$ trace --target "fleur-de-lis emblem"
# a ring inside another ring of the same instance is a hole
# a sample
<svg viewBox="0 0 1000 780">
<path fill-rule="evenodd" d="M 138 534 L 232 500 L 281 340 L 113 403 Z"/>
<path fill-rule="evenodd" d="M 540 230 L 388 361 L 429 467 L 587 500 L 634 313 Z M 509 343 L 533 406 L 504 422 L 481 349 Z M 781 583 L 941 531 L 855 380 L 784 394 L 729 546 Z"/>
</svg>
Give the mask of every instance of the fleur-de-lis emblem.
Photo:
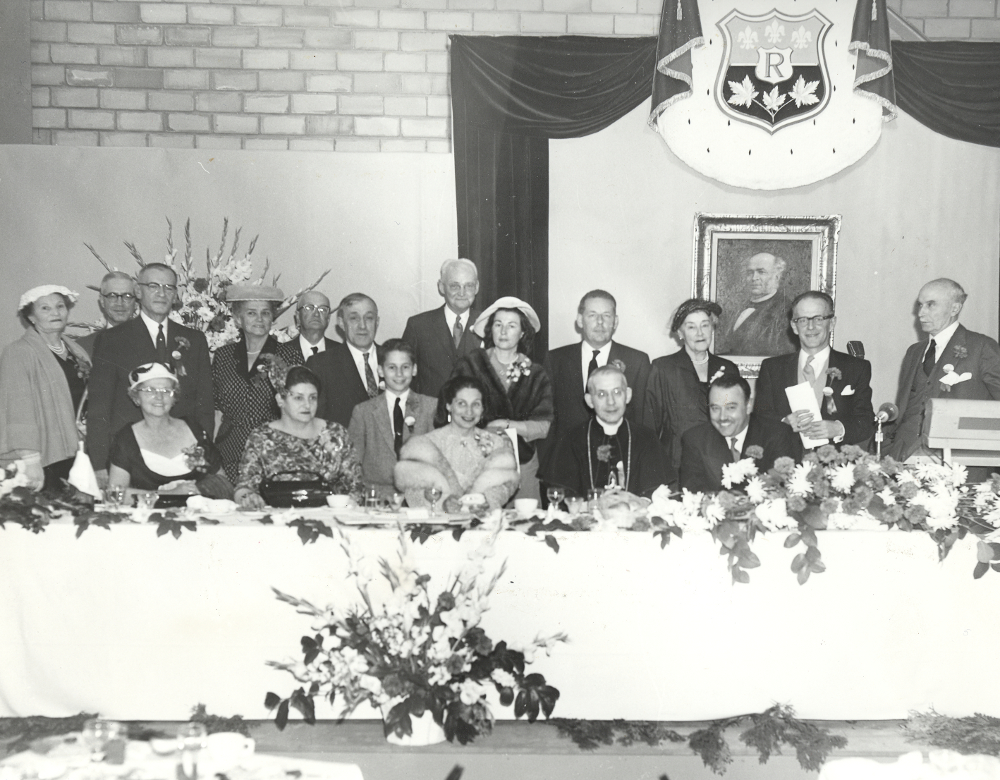
<svg viewBox="0 0 1000 780">
<path fill-rule="evenodd" d="M 765 29 L 765 35 L 770 43 L 775 44 L 781 41 L 785 33 L 785 29 L 783 25 L 779 25 L 778 20 L 774 19 Z"/>
<path fill-rule="evenodd" d="M 812 32 L 807 30 L 803 25 L 799 29 L 792 32 L 791 39 L 792 46 L 797 49 L 802 49 L 807 47 L 810 43 L 812 39 Z"/>
<path fill-rule="evenodd" d="M 752 49 L 756 48 L 758 41 L 758 34 L 752 30 L 750 26 L 747 26 L 745 30 L 739 33 L 738 38 L 738 42 L 743 49 Z"/>
</svg>

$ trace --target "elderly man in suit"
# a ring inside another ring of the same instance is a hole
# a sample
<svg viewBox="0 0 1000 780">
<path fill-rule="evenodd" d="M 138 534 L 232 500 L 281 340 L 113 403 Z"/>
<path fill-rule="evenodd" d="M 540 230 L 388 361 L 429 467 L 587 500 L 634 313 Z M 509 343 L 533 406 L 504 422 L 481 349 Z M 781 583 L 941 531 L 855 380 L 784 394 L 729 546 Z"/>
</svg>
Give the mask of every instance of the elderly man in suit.
<svg viewBox="0 0 1000 780">
<path fill-rule="evenodd" d="M 782 282 L 787 266 L 785 259 L 767 252 L 761 252 L 743 260 L 746 279 L 747 300 L 734 308 L 725 306 L 716 339 L 716 352 L 726 355 L 776 355 L 785 353 L 794 346 L 788 331 L 789 296 L 785 286 Z"/>
<path fill-rule="evenodd" d="M 682 436 L 682 452 L 680 470 L 680 487 L 695 492 L 721 491 L 723 466 L 754 455 L 752 447 L 760 448 L 760 457 L 755 458 L 759 472 L 769 471 L 778 457 L 794 457 L 796 449 L 791 429 L 787 425 L 752 414 L 753 405 L 747 380 L 737 375 L 727 374 L 711 383 L 709 394 L 709 411 L 710 423 L 703 423 L 688 429 Z"/>
<path fill-rule="evenodd" d="M 102 278 L 99 291 L 98 304 L 99 308 L 106 320 L 108 328 L 115 327 L 131 320 L 135 315 L 137 306 L 135 291 L 135 281 L 127 274 L 120 271 L 111 271 Z M 82 347 L 92 358 L 95 339 L 100 331 L 95 331 L 76 340 L 77 344 Z"/>
<path fill-rule="evenodd" d="M 412 436 L 432 431 L 437 400 L 417 393 L 411 389 L 411 384 L 418 371 L 413 348 L 402 339 L 391 339 L 383 343 L 378 371 L 385 385 L 385 392 L 354 407 L 348 430 L 362 466 L 362 476 L 367 486 L 376 488 L 380 496 L 390 496 L 394 490 L 393 473 L 402 445 Z"/>
<path fill-rule="evenodd" d="M 871 364 L 867 361 L 830 348 L 830 334 L 836 321 L 832 297 L 823 292 L 809 291 L 798 295 L 792 304 L 791 327 L 801 343 L 798 351 L 763 360 L 756 388 L 755 410 L 758 416 L 785 423 L 794 431 L 814 440 L 829 440 L 835 444 L 854 444 L 866 449 L 874 430 L 874 413 L 872 405 Z M 821 419 L 814 419 L 810 412 L 791 409 L 785 389 L 807 381 L 813 388 L 820 409 Z"/>
<path fill-rule="evenodd" d="M 927 447 L 926 413 L 931 398 L 949 398 L 971 400 L 1000 400 L 1000 348 L 997 341 L 983 334 L 970 331 L 959 323 L 959 317 L 967 297 L 963 288 L 952 279 L 940 278 L 925 284 L 919 292 L 917 317 L 922 331 L 928 334 L 928 339 L 909 346 L 903 360 L 897 399 L 899 418 L 891 444 L 883 453 L 903 462 L 912 456 L 935 454 Z M 969 468 L 970 481 L 986 479 L 988 472 L 986 468 Z"/>
<path fill-rule="evenodd" d="M 338 326 L 345 338 L 345 343 L 334 343 L 331 348 L 309 357 L 305 365 L 316 374 L 321 383 L 317 414 L 322 419 L 335 421 L 347 428 L 355 405 L 379 395 L 377 347 L 375 340 L 379 323 L 378 309 L 374 300 L 364 293 L 351 293 L 340 302 L 337 311 Z"/>
<path fill-rule="evenodd" d="M 291 366 L 304 364 L 308 358 L 332 348 L 337 342 L 325 337 L 331 315 L 331 303 L 327 296 L 315 290 L 311 290 L 301 294 L 297 300 L 294 318 L 300 334 L 297 338 L 282 344 L 278 347 L 277 354 Z"/>
<path fill-rule="evenodd" d="M 469 259 L 459 258 L 445 261 L 441 267 L 437 288 L 446 303 L 441 307 L 412 316 L 408 320 L 401 338 L 414 348 L 416 361 L 420 368 L 419 376 L 414 379 L 413 389 L 425 395 L 437 397 L 443 384 L 451 377 L 455 363 L 462 357 L 481 346 L 483 340 L 471 329 L 480 312 L 472 307 L 479 290 L 478 269 Z"/>
<path fill-rule="evenodd" d="M 591 409 L 585 401 L 587 380 L 593 371 L 614 361 L 622 363 L 631 398 L 624 416 L 634 425 L 643 423 L 644 402 L 650 371 L 650 360 L 647 354 L 614 341 L 613 336 L 619 325 L 616 300 L 612 294 L 597 288 L 586 293 L 579 302 L 576 326 L 582 341 L 551 350 L 545 360 L 544 366 L 551 379 L 554 392 L 554 420 L 540 453 L 541 459 L 544 464 L 556 443 L 567 434 L 591 418 Z"/>
<path fill-rule="evenodd" d="M 153 362 L 168 364 L 180 378 L 179 394 L 170 414 L 178 418 L 193 418 L 207 433 L 214 430 L 213 390 L 211 366 L 207 342 L 203 333 L 169 320 L 168 316 L 177 298 L 177 276 L 173 269 L 161 263 L 148 263 L 140 271 L 134 288 L 139 304 L 139 316 L 121 325 L 99 332 L 94 344 L 93 367 L 89 380 L 87 430 L 87 449 L 101 484 L 105 484 L 112 437 L 122 426 L 141 420 L 141 412 L 128 396 L 129 374 L 137 365 Z"/>
</svg>

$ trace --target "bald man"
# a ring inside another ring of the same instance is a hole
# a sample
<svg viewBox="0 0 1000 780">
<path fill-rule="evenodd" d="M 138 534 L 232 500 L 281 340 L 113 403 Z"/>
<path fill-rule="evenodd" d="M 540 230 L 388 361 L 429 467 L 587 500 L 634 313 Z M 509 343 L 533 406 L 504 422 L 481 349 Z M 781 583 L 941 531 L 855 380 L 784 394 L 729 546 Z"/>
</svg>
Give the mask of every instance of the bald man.
<svg viewBox="0 0 1000 780">
<path fill-rule="evenodd" d="M 997 341 L 983 334 L 969 331 L 958 322 L 967 295 L 962 287 L 952 279 L 942 278 L 924 284 L 918 295 L 918 319 L 921 330 L 929 337 L 908 348 L 903 360 L 897 399 L 899 417 L 892 443 L 884 450 L 884 454 L 902 462 L 913 456 L 934 454 L 927 446 L 926 412 L 931 398 L 979 400 L 1000 400 L 1000 346 Z M 987 477 L 987 469 L 969 469 L 970 480 L 979 481 Z M 942 381 L 945 377 L 970 373 L 971 378 L 949 385 Z"/>
<path fill-rule="evenodd" d="M 733 308 L 724 305 L 719 327 L 716 333 L 716 353 L 723 355 L 769 356 L 783 354 L 796 348 L 789 326 L 791 297 L 782 282 L 787 266 L 785 259 L 763 251 L 743 261 L 746 284 L 747 299 Z"/>
<path fill-rule="evenodd" d="M 302 293 L 298 298 L 294 317 L 299 333 L 299 337 L 280 345 L 276 353 L 290 365 L 303 365 L 308 358 L 332 348 L 337 342 L 324 336 L 331 320 L 331 304 L 329 298 L 319 291 L 313 290 Z"/>
</svg>

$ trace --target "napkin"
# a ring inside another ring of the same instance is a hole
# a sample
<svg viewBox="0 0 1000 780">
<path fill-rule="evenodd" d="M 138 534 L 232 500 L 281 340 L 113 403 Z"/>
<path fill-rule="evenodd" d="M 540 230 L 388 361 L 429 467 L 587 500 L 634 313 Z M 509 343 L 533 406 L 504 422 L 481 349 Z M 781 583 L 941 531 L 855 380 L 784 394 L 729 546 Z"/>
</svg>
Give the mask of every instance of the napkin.
<svg viewBox="0 0 1000 780">
<path fill-rule="evenodd" d="M 81 441 L 68 477 L 68 482 L 80 491 L 93 496 L 98 500 L 102 500 L 102 493 L 98 485 L 95 473 L 90 460 L 84 449 L 84 442 Z"/>
</svg>

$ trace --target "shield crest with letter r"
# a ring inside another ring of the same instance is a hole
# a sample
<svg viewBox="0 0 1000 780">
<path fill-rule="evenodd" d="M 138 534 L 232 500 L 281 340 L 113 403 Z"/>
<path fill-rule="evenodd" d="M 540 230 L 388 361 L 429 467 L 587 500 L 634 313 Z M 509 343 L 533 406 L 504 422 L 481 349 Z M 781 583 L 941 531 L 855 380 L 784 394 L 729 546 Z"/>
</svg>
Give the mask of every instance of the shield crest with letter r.
<svg viewBox="0 0 1000 780">
<path fill-rule="evenodd" d="M 775 9 L 757 16 L 747 15 L 735 9 L 717 23 L 724 37 L 725 49 L 715 89 L 716 102 L 724 113 L 737 120 L 755 125 L 773 134 L 783 127 L 806 120 L 819 114 L 829 102 L 831 87 L 824 51 L 824 41 L 832 23 L 817 9 L 801 15 L 788 15 Z"/>
</svg>

